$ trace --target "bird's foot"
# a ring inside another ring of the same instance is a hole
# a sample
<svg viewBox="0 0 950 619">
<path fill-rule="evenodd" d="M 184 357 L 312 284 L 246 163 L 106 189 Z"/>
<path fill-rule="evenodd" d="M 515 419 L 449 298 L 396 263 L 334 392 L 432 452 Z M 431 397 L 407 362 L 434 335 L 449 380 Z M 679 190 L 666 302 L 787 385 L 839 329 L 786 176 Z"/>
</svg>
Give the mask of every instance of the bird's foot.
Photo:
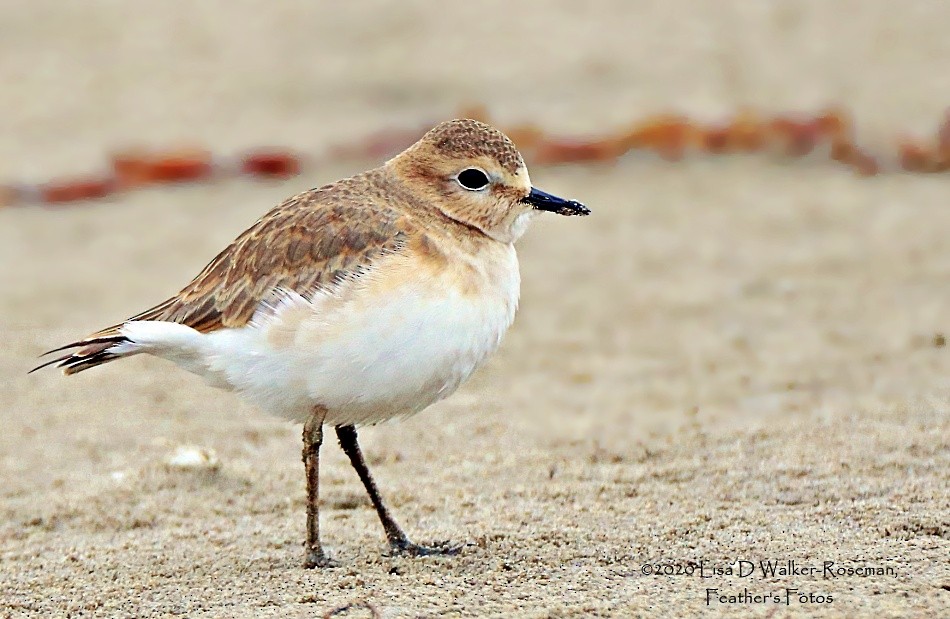
<svg viewBox="0 0 950 619">
<path fill-rule="evenodd" d="M 456 555 L 461 551 L 462 545 L 457 544 L 453 544 L 448 541 L 441 541 L 435 542 L 430 546 L 425 546 L 414 543 L 407 539 L 400 539 L 396 540 L 390 540 L 390 551 L 393 556 L 401 555 L 413 557 L 436 556 L 447 556 Z"/>
<path fill-rule="evenodd" d="M 330 568 L 339 567 L 340 564 L 336 561 L 326 556 L 322 548 L 309 548 L 307 551 L 303 566 L 305 569 L 326 568 Z"/>
</svg>

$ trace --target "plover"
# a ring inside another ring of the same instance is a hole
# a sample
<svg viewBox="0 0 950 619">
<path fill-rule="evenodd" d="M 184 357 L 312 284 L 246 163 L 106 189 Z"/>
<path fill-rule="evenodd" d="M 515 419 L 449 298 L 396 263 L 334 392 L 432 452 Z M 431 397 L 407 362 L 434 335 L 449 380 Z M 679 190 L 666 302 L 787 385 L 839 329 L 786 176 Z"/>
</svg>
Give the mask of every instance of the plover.
<svg viewBox="0 0 950 619">
<path fill-rule="evenodd" d="M 51 352 L 72 351 L 36 368 L 57 364 L 68 375 L 141 352 L 161 357 L 205 378 L 212 385 L 232 390 L 266 411 L 303 423 L 303 456 L 307 486 L 306 567 L 331 564 L 320 543 L 318 515 L 319 457 L 324 425 L 334 426 L 340 444 L 369 494 L 393 552 L 420 555 L 454 552 L 452 545 L 425 547 L 412 542 L 387 510 L 358 446 L 356 427 L 418 412 L 451 394 L 496 349 L 513 320 L 519 300 L 520 274 L 514 245 L 539 210 L 565 215 L 589 215 L 586 206 L 533 188 L 521 154 L 505 134 L 481 122 L 463 119 L 443 122 L 381 167 L 293 196 L 269 211 L 217 256 L 177 294 L 149 310 Z"/>
</svg>

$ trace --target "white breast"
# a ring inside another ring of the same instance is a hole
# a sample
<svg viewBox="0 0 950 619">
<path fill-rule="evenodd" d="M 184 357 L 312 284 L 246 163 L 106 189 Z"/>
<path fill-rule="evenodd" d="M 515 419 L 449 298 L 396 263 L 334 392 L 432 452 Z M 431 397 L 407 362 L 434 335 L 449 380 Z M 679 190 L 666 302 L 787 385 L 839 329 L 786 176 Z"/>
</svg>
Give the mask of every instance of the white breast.
<svg viewBox="0 0 950 619">
<path fill-rule="evenodd" d="M 373 423 L 396 416 L 414 413 L 449 395 L 495 350 L 514 319 L 521 281 L 514 247 L 500 245 L 478 267 L 476 280 L 460 286 L 456 269 L 425 269 L 404 256 L 381 262 L 369 272 L 331 292 L 319 292 L 308 298 L 288 291 L 262 309 L 246 327 L 195 335 L 185 353 L 179 345 L 172 351 L 147 351 L 174 360 L 185 368 L 205 376 L 215 385 L 231 387 L 267 411 L 296 420 L 306 419 L 317 404 L 328 408 L 326 423 L 333 425 Z M 135 331 L 135 322 L 125 326 L 128 333 Z"/>
</svg>

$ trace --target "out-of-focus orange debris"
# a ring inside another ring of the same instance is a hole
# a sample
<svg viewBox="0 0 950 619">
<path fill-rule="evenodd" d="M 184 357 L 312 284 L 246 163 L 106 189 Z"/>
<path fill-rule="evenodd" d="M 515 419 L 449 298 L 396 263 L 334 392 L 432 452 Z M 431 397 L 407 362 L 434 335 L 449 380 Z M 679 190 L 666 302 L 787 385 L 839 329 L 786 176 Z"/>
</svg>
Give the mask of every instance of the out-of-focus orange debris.
<svg viewBox="0 0 950 619">
<path fill-rule="evenodd" d="M 861 149 L 856 147 L 853 152 L 848 162 L 857 173 L 862 176 L 875 176 L 881 172 L 881 166 L 877 158 L 873 156 Z"/>
<path fill-rule="evenodd" d="M 682 159 L 688 146 L 695 141 L 696 133 L 695 128 L 687 118 L 679 115 L 659 115 L 647 118 L 644 122 L 638 123 L 621 132 L 617 138 L 620 150 L 624 152 L 635 149 L 644 149 L 653 150 L 666 160 L 675 161 Z"/>
<path fill-rule="evenodd" d="M 506 132 L 509 137 L 521 150 L 526 152 L 536 147 L 545 138 L 545 133 L 543 129 L 533 124 L 521 124 L 509 128 Z"/>
<path fill-rule="evenodd" d="M 595 140 L 583 140 L 568 138 L 541 138 L 534 146 L 533 151 L 529 151 L 528 155 L 533 163 L 540 165 L 547 165 L 584 162 L 605 162 L 614 161 L 621 153 L 621 149 L 616 141 L 607 139 Z"/>
<path fill-rule="evenodd" d="M 950 111 L 946 114 L 931 141 L 904 137 L 895 143 L 896 156 L 885 160 L 858 145 L 851 116 L 842 108 L 829 108 L 814 115 L 796 114 L 765 115 L 749 109 L 740 109 L 731 119 L 716 123 L 704 123 L 676 113 L 656 114 L 614 132 L 592 137 L 552 135 L 538 125 L 530 123 L 501 128 L 518 144 L 530 165 L 546 165 L 582 163 L 612 163 L 630 152 L 650 151 L 669 161 L 678 161 L 687 155 L 768 154 L 795 158 L 812 155 L 845 165 L 861 176 L 872 176 L 887 171 L 930 173 L 950 171 Z M 237 175 L 266 178 L 287 178 L 301 173 L 306 165 L 336 159 L 381 160 L 392 156 L 417 140 L 429 125 L 406 129 L 381 129 L 356 142 L 329 146 L 317 155 L 307 157 L 279 148 L 251 150 L 234 158 L 216 159 L 208 149 L 190 149 L 171 151 L 126 150 L 113 154 L 110 173 L 37 184 L 11 183 L 0 186 L 0 207 L 35 203 L 56 204 L 101 198 L 119 191 L 128 191 L 144 185 L 203 181 Z M 462 108 L 460 116 L 491 122 L 489 111 L 483 104 Z"/>
<path fill-rule="evenodd" d="M 481 103 L 476 103 L 460 108 L 458 116 L 460 118 L 466 118 L 480 121 L 485 123 L 492 124 L 492 120 L 489 113 L 487 106 Z"/>
<path fill-rule="evenodd" d="M 11 185 L 0 185 L 0 208 L 12 206 L 19 202 L 20 193 L 17 188 Z"/>
<path fill-rule="evenodd" d="M 109 177 L 86 177 L 66 180 L 55 180 L 44 184 L 39 187 L 39 199 L 48 204 L 56 204 L 102 198 L 113 192 L 115 183 L 114 179 Z"/>
<path fill-rule="evenodd" d="M 766 136 L 762 122 L 756 114 L 748 110 L 741 110 L 729 123 L 704 127 L 697 127 L 693 129 L 697 148 L 701 151 L 713 154 L 728 153 L 748 153 L 761 151 L 766 141 Z"/>
<path fill-rule="evenodd" d="M 810 154 L 818 144 L 819 139 L 818 124 L 813 120 L 799 120 L 786 117 L 777 117 L 771 121 L 769 128 L 768 141 L 779 145 L 783 154 L 790 157 L 800 157 Z"/>
<path fill-rule="evenodd" d="M 285 178 L 296 176 L 301 172 L 302 164 L 300 157 L 289 152 L 278 150 L 261 150 L 244 155 L 241 160 L 240 169 L 242 173 L 255 176 Z"/>
<path fill-rule="evenodd" d="M 935 154 L 927 147 L 905 138 L 899 145 L 899 158 L 901 167 L 904 171 L 913 172 L 926 172 L 933 171 L 928 169 L 929 163 L 935 160 Z"/>
<path fill-rule="evenodd" d="M 182 151 L 161 152 L 128 151 L 117 153 L 112 158 L 113 170 L 117 180 L 122 187 L 132 187 L 137 185 L 159 183 L 173 183 L 209 179 L 213 173 L 212 155 L 209 151 L 197 149 L 181 150 Z"/>
<path fill-rule="evenodd" d="M 935 140 L 929 144 L 906 137 L 900 141 L 898 147 L 900 167 L 904 171 L 920 173 L 934 173 L 950 171 L 950 111 L 948 111 L 942 123 L 937 130 Z"/>
</svg>

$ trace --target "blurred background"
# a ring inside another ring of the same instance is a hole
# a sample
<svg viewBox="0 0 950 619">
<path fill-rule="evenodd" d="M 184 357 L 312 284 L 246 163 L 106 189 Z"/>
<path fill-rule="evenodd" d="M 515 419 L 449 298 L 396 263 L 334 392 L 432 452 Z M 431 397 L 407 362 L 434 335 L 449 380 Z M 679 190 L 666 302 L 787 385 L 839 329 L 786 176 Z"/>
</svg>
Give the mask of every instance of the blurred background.
<svg viewBox="0 0 950 619">
<path fill-rule="evenodd" d="M 326 445 L 324 529 L 327 543 L 347 569 L 320 574 L 297 570 L 303 526 L 303 482 L 297 428 L 266 416 L 158 360 L 135 358 L 65 380 L 52 371 L 26 376 L 37 354 L 143 310 L 175 292 L 238 233 L 284 197 L 379 163 L 330 159 L 287 181 L 234 180 L 152 189 L 69 206 L 0 208 L 0 327 L 6 339 L 0 366 L 0 554 L 0 606 L 23 614 L 74 611 L 289 616 L 363 595 L 397 616 L 420 613 L 497 614 L 563 609 L 580 614 L 703 607 L 701 585 L 639 576 L 642 560 L 734 560 L 741 552 L 786 559 L 872 560 L 897 566 L 900 577 L 781 585 L 822 587 L 839 597 L 825 612 L 931 612 L 947 604 L 946 558 L 950 536 L 947 325 L 950 267 L 948 177 L 890 174 L 866 179 L 831 163 L 739 156 L 672 161 L 632 156 L 617 163 L 532 168 L 534 185 L 587 203 L 595 213 L 584 220 L 549 218 L 536 222 L 521 244 L 523 291 L 521 313 L 498 355 L 454 397 L 407 421 L 365 430 L 364 448 L 401 522 L 419 539 L 449 538 L 474 544 L 455 561 L 380 560 L 381 532 L 357 479 L 333 445 Z M 3 0 L 0 14 L 0 181 L 35 182 L 97 170 L 115 148 L 196 145 L 224 154 L 275 144 L 311 154 L 381 130 L 431 125 L 481 103 L 501 126 L 530 121 L 555 133 L 600 134 L 654 113 L 679 112 L 715 121 L 748 107 L 772 113 L 841 106 L 853 112 L 861 139 L 888 148 L 901 132 L 931 133 L 950 103 L 950 4 L 877 0 L 501 2 L 183 2 Z M 168 460 L 184 444 L 211 455 L 196 470 L 182 470 Z"/>
</svg>

